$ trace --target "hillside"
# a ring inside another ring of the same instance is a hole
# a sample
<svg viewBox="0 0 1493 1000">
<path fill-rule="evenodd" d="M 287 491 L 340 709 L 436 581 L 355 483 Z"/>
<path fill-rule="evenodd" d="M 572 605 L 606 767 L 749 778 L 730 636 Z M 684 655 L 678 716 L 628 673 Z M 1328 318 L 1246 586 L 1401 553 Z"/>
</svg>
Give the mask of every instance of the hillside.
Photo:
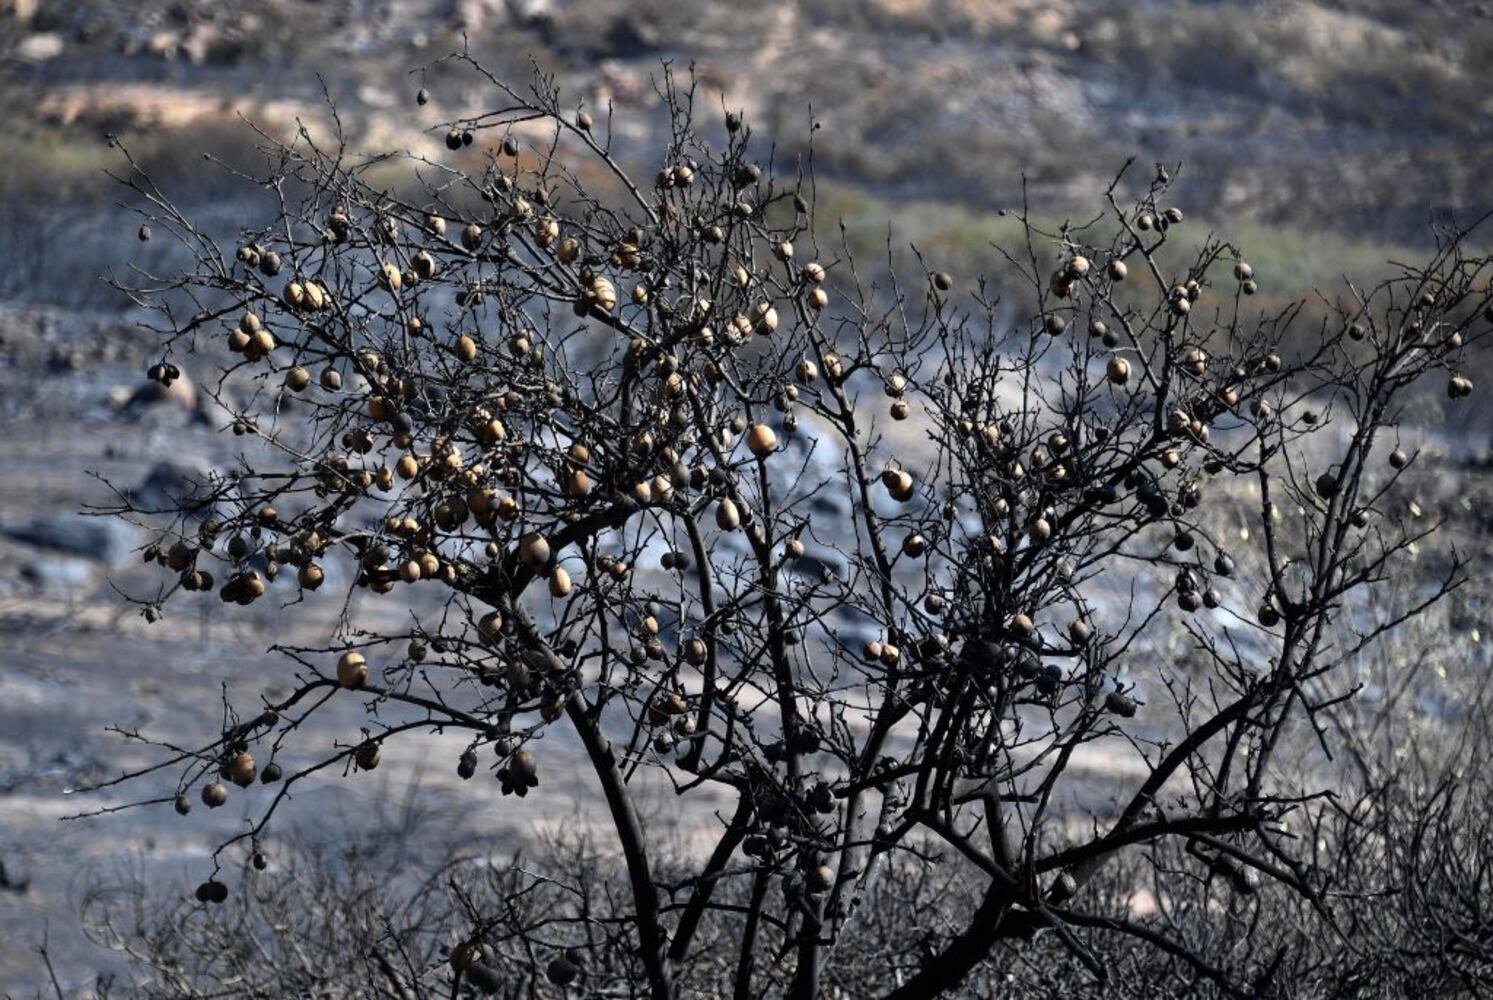
<svg viewBox="0 0 1493 1000">
<path fill-rule="evenodd" d="M 498 70 L 521 76 L 529 54 L 592 107 L 612 103 L 628 136 L 641 139 L 661 64 L 696 70 L 699 105 L 740 108 L 789 155 L 801 151 L 810 111 L 823 126 L 814 141 L 820 174 L 883 198 L 953 197 L 984 210 L 1010 205 L 1027 176 L 1034 196 L 1055 207 L 1076 203 L 1128 157 L 1183 164 L 1188 198 L 1214 216 L 1389 242 L 1420 239 L 1430 210 L 1476 213 L 1493 203 L 1477 176 L 1493 151 L 1493 99 L 1481 81 L 1493 44 L 1487 4 L 1363 2 L 1040 3 L 1029 0 L 775 0 L 750 6 L 651 0 L 621 5 L 594 0 L 274 0 L 228 5 L 202 0 L 85 3 L 10 0 L 0 42 L 7 55 L 8 154 L 20 166 L 6 181 L 11 190 L 90 185 L 92 157 L 79 151 L 105 131 L 150 132 L 155 142 L 201 145 L 202 131 L 230 123 L 239 112 L 282 129 L 321 104 L 320 77 L 363 143 L 439 144 L 429 125 L 486 108 L 491 97 L 449 74 L 407 75 L 463 41 Z M 436 99 L 417 113 L 411 99 L 422 78 Z"/>
</svg>

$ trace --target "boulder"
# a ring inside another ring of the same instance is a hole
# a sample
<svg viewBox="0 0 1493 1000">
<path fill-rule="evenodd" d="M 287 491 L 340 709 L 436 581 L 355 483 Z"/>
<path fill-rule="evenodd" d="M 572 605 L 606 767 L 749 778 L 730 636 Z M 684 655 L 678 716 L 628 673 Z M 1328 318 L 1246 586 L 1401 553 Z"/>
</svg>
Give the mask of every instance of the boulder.
<svg viewBox="0 0 1493 1000">
<path fill-rule="evenodd" d="M 828 548 L 817 548 L 806 552 L 803 556 L 790 561 L 786 564 L 789 571 L 800 577 L 816 581 L 829 582 L 835 580 L 844 580 L 848 578 L 849 568 L 846 560 L 840 553 Z"/>
<path fill-rule="evenodd" d="M 173 405 L 189 412 L 196 408 L 198 400 L 196 389 L 188 377 L 183 375 L 167 386 L 157 382 L 147 380 L 131 393 L 122 406 L 124 410 L 134 413 L 159 405 Z"/>
<path fill-rule="evenodd" d="M 28 561 L 21 569 L 21 576 L 35 587 L 48 594 L 63 595 L 74 595 L 89 588 L 93 577 L 93 566 L 85 559 L 62 556 L 44 556 Z"/>
<path fill-rule="evenodd" d="M 193 464 L 169 460 L 157 463 L 137 486 L 127 491 L 126 495 L 129 501 L 144 512 L 170 512 L 181 510 L 198 517 L 207 517 L 216 506 L 214 495 L 219 486 L 214 485 L 212 473 Z"/>
<path fill-rule="evenodd" d="M 131 525 L 116 518 L 91 517 L 75 513 L 58 513 L 38 516 L 29 521 L 10 524 L 0 527 L 0 531 L 12 539 L 30 546 L 60 552 L 113 566 L 128 561 L 135 545 L 135 531 Z"/>
<path fill-rule="evenodd" d="M 40 32 L 27 37 L 18 44 L 15 51 L 17 57 L 24 62 L 39 63 L 54 59 L 63 54 L 65 43 L 61 35 L 55 32 Z"/>
</svg>

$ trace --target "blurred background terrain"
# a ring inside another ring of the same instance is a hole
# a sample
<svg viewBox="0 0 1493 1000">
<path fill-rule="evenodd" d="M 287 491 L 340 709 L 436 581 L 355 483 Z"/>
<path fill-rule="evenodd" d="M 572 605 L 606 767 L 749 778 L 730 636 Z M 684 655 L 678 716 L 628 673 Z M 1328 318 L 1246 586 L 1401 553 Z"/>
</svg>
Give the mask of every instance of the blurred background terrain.
<svg viewBox="0 0 1493 1000">
<path fill-rule="evenodd" d="M 619 136 L 642 148 L 659 102 L 653 86 L 663 61 L 698 73 L 697 107 L 742 109 L 787 164 L 805 148 L 812 109 L 817 170 L 852 219 L 913 225 L 912 237 L 954 253 L 979 255 L 993 211 L 1020 203 L 1023 177 L 1044 213 L 1086 210 L 1125 158 L 1184 165 L 1180 196 L 1205 219 L 1228 220 L 1236 238 L 1280 259 L 1275 273 L 1302 287 L 1423 240 L 1432 211 L 1471 216 L 1493 205 L 1484 177 L 1493 147 L 1493 101 L 1484 80 L 1493 52 L 1493 12 L 1487 4 L 1382 0 L 1253 3 L 1156 0 L 1121 5 L 1073 0 L 771 0 L 749 5 L 649 0 L 275 0 L 222 4 L 206 0 L 0 0 L 6 63 L 3 204 L 7 225 L 35 248 L 30 268 L 7 268 L 6 294 L 110 301 L 106 288 L 59 280 L 59 251 L 78 269 L 78 242 L 49 240 L 28 214 L 65 208 L 84 218 L 86 203 L 109 198 L 98 172 L 110 159 L 102 135 L 123 135 L 180 198 L 209 196 L 219 180 L 196 155 L 209 149 L 230 161 L 250 143 L 240 115 L 279 132 L 322 116 L 322 85 L 335 98 L 355 147 L 412 146 L 443 154 L 434 123 L 491 107 L 491 96 L 470 78 L 410 72 L 466 41 L 498 75 L 523 81 L 530 56 L 592 108 L 613 104 Z M 423 81 L 435 100 L 418 110 L 411 99 Z M 98 267 L 116 260 L 100 240 Z M 481 145 L 462 155 L 480 163 Z"/>
<path fill-rule="evenodd" d="M 492 109 L 496 95 L 456 70 L 419 69 L 464 43 L 501 77 L 526 81 L 532 60 L 593 112 L 613 108 L 610 129 L 625 159 L 650 172 L 661 119 L 660 67 L 694 72 L 702 121 L 741 109 L 780 171 L 813 150 L 821 226 L 842 220 L 860 249 L 914 241 L 934 265 L 969 276 L 999 266 L 990 242 L 1013 235 L 1024 196 L 1042 220 L 1090 219 L 1120 165 L 1135 156 L 1143 181 L 1159 162 L 1180 170 L 1175 196 L 1202 233 L 1214 228 L 1240 244 L 1260 275 L 1262 306 L 1338 289 L 1344 273 L 1366 281 L 1427 249 L 1432 219 L 1469 222 L 1493 207 L 1492 6 L 1480 3 L 1385 0 L 1298 2 L 1015 0 L 762 0 L 749 4 L 679 0 L 72 0 L 0 0 L 0 260 L 0 623 L 0 989 L 30 996 L 44 972 L 36 947 L 45 936 L 64 991 L 82 990 L 111 961 L 76 929 L 77 899 L 101 864 L 130 864 L 190 887 L 186 872 L 242 814 L 180 826 L 166 807 L 62 824 L 58 817 L 111 800 L 71 801 L 63 791 L 148 760 L 103 730 L 165 722 L 209 732 L 220 723 L 219 684 L 249 692 L 279 623 L 274 614 L 166 621 L 150 628 L 114 592 L 145 585 L 131 528 L 75 515 L 110 494 L 89 471 L 140 490 L 167 489 L 183 475 L 232 460 L 233 444 L 193 379 L 193 368 L 168 392 L 143 379 L 154 343 L 134 328 L 129 303 L 101 278 L 136 261 L 168 269 L 167 250 L 135 242 L 135 221 L 104 171 L 121 163 L 104 138 L 117 135 L 187 214 L 227 233 L 257 210 L 227 168 L 252 159 L 256 127 L 283 137 L 302 125 L 325 136 L 331 96 L 352 149 L 407 148 L 480 169 L 484 145 L 449 154 L 438 123 Z M 1438 499 L 1475 521 L 1489 490 L 1479 470 L 1489 421 L 1467 409 L 1433 440 L 1457 475 Z M 490 839 L 535 821 L 493 797 L 451 820 Z M 420 762 L 394 759 L 379 781 L 329 795 L 396 798 Z M 341 608 L 328 598 L 321 618 L 297 627 L 325 627 Z M 340 800 L 317 807 L 319 818 L 339 815 Z"/>
</svg>

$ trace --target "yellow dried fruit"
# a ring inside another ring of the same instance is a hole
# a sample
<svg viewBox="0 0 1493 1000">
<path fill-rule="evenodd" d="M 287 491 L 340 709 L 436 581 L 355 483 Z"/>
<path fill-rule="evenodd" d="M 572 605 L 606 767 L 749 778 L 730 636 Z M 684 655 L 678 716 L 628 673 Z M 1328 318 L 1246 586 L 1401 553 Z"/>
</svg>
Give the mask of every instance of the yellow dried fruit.
<svg viewBox="0 0 1493 1000">
<path fill-rule="evenodd" d="M 368 675 L 368 667 L 365 657 L 358 651 L 349 651 L 342 654 L 337 663 L 337 681 L 343 688 L 352 689 L 361 687 L 365 682 Z"/>
</svg>

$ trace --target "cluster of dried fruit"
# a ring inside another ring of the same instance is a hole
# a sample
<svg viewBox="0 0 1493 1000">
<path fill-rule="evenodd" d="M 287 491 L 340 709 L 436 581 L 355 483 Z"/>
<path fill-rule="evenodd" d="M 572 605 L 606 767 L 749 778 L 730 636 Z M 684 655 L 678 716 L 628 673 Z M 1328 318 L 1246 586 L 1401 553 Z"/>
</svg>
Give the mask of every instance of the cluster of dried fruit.
<svg viewBox="0 0 1493 1000">
<path fill-rule="evenodd" d="M 417 594 L 410 629 L 295 653 L 313 675 L 287 704 L 316 691 L 367 700 L 371 729 L 338 749 L 349 771 L 373 770 L 396 730 L 378 715 L 390 703 L 419 707 L 430 728 L 469 734 L 456 773 L 473 779 L 486 746 L 502 793 L 522 797 L 539 784 L 535 735 L 562 717 L 578 730 L 627 839 L 626 776 L 644 762 L 682 770 L 741 797 L 740 843 L 756 871 L 782 874 L 788 908 L 814 927 L 837 925 L 867 859 L 956 801 L 956 784 L 1017 781 L 1004 734 L 1045 717 L 1048 739 L 1080 742 L 1119 734 L 1143 703 L 1120 658 L 1172 604 L 1201 631 L 1214 610 L 1249 607 L 1270 641 L 1286 641 L 1337 601 L 1290 584 L 1275 501 L 1264 502 L 1265 556 L 1245 563 L 1204 515 L 1229 481 L 1281 483 L 1324 534 L 1343 538 L 1371 522 L 1361 486 L 1372 439 L 1305 475 L 1294 448 L 1325 423 L 1320 396 L 1360 381 L 1395 390 L 1430 372 L 1447 372 L 1454 400 L 1473 388 L 1455 369 L 1486 297 L 1468 271 L 1406 277 L 1416 294 L 1384 311 L 1356 308 L 1315 356 L 1296 357 L 1276 326 L 1244 312 L 1257 277 L 1235 248 L 1211 239 L 1184 274 L 1164 276 L 1156 253 L 1184 220 L 1161 175 L 1132 206 L 1114 208 L 1109 236 L 1028 232 L 1032 310 L 1014 327 L 977 295 L 987 323 L 970 322 L 950 272 L 929 271 L 921 314 L 897 303 L 879 316 L 845 252 L 816 259 L 807 184 L 781 182 L 749 159 L 745 124 L 732 114 L 718 148 L 680 127 L 651 188 L 634 185 L 586 116 L 548 106 L 452 125 L 446 144 L 458 152 L 503 129 L 468 202 L 440 184 L 411 202 L 323 156 L 287 153 L 306 200 L 245 237 L 232 265 L 208 261 L 191 278 L 234 304 L 170 322 L 171 350 L 227 336 L 227 381 L 255 387 L 234 415 L 234 432 L 262 440 L 257 462 L 175 517 L 144 553 L 176 581 L 167 594 L 213 590 L 234 605 L 318 590 L 337 567 L 371 595 Z M 187 812 L 193 782 L 210 808 L 223 805 L 229 783 L 302 779 L 254 762 L 263 720 L 191 757 L 176 808 Z M 526 158 L 512 124 L 547 118 L 556 144 L 576 140 L 604 166 L 624 207 L 604 207 L 549 155 Z M 1100 605 L 1088 580 L 1122 559 L 1137 560 L 1160 585 L 1154 615 Z M 498 981 L 486 940 L 454 950 L 450 964 L 481 990 Z M 905 761 L 890 759 L 885 742 L 904 718 L 919 732 Z M 562 954 L 547 965 L 555 984 L 578 978 L 583 956 Z M 635 734 L 620 758 L 602 734 L 603 716 Z M 862 829 L 869 794 L 882 798 L 876 833 Z M 164 384 L 180 374 L 166 355 L 148 373 Z M 872 714 L 868 735 L 844 723 L 851 709 Z M 1231 294 L 1216 293 L 1219 270 L 1232 269 Z M 631 872 L 647 846 L 629 842 Z"/>
</svg>

